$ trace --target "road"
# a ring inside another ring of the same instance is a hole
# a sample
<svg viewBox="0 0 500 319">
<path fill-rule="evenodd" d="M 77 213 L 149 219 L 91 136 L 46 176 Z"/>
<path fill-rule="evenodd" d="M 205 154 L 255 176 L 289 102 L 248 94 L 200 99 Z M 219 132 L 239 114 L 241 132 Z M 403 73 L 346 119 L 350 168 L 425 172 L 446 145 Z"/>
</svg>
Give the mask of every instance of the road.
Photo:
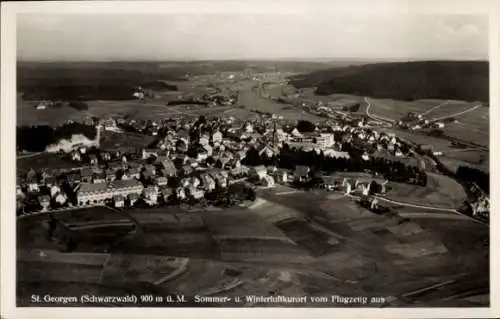
<svg viewBox="0 0 500 319">
<path fill-rule="evenodd" d="M 451 102 L 448 100 L 444 102 L 435 106 L 428 110 L 422 113 L 419 114 L 423 116 L 426 115 L 439 108 Z"/>
<path fill-rule="evenodd" d="M 460 216 L 473 221 L 477 223 L 482 224 L 487 226 L 488 224 L 463 213 L 456 209 L 451 209 L 435 207 L 421 205 L 417 205 L 409 203 L 391 200 L 383 197 L 375 196 L 378 200 L 380 200 L 394 204 L 409 207 L 431 210 L 442 212 L 446 212 L 456 214 L 454 215 Z M 419 212 L 414 215 L 422 218 L 427 217 L 432 218 L 436 218 L 434 213 Z M 450 217 L 450 219 L 457 219 L 457 216 L 453 217 Z M 441 213 L 440 218 L 444 218 L 442 214 Z M 412 213 L 407 213 L 408 215 Z"/>
<path fill-rule="evenodd" d="M 175 109 L 169 108 L 162 104 L 154 104 L 148 103 L 149 106 L 164 107 L 169 111 L 173 113 L 179 114 L 187 116 L 196 116 L 198 115 L 194 112 L 203 111 L 209 111 L 214 112 L 224 110 L 228 110 L 233 108 L 236 106 L 226 106 L 214 107 L 199 109 L 192 110 L 180 111 Z"/>
<path fill-rule="evenodd" d="M 35 152 L 37 153 L 32 153 L 23 155 L 19 155 L 18 154 L 17 159 L 21 159 L 26 158 L 37 156 L 41 154 L 43 154 L 43 152 Z"/>
<path fill-rule="evenodd" d="M 483 151 L 486 149 L 479 147 L 474 147 L 472 148 L 459 149 L 447 150 L 443 150 L 439 152 L 442 152 L 444 154 L 455 153 L 464 152 L 479 151 Z"/>
<path fill-rule="evenodd" d="M 483 105 L 479 104 L 472 107 L 463 111 L 449 115 L 444 116 L 436 118 L 431 119 L 428 121 L 433 122 L 434 122 L 442 120 L 449 118 L 460 116 L 467 113 L 471 112 L 481 107 Z"/>
<path fill-rule="evenodd" d="M 95 205 L 77 206 L 64 208 L 52 210 L 35 212 L 31 213 L 27 213 L 17 216 L 17 219 L 21 219 L 32 216 L 42 215 L 46 215 L 55 213 L 68 212 L 75 210 L 90 208 L 99 207 L 109 207 L 109 206 L 97 204 Z"/>
<path fill-rule="evenodd" d="M 436 215 L 435 213 L 428 212 L 402 213 L 406 215 L 406 216 L 399 214 L 403 217 L 410 217 L 414 216 L 416 218 L 447 218 L 446 215 L 448 215 L 448 219 L 457 219 L 459 215 L 461 219 L 468 219 L 480 224 L 488 226 L 488 224 L 484 222 L 462 213 L 456 209 L 443 208 L 439 207 L 435 207 L 423 205 L 418 205 L 410 203 L 392 200 L 384 197 L 378 196 L 373 196 L 380 201 L 382 201 L 401 206 L 435 211 L 449 213 L 453 213 L 454 215 L 450 214 L 440 214 Z M 348 197 L 356 199 L 360 199 L 362 197 L 355 195 L 349 194 Z"/>
<path fill-rule="evenodd" d="M 457 300 L 472 296 L 487 294 L 489 294 L 489 280 L 485 278 L 479 273 L 465 273 L 454 276 L 451 278 L 422 288 L 411 291 L 401 295 L 400 298 L 409 302 L 424 302 L 428 300 Z"/>
<path fill-rule="evenodd" d="M 365 110 L 366 115 L 370 118 L 376 121 L 380 121 L 385 122 L 392 124 L 394 124 L 395 120 L 383 117 L 376 115 L 374 115 L 371 113 L 369 111 L 372 105 L 366 96 L 364 99 L 367 104 L 367 106 Z"/>
</svg>

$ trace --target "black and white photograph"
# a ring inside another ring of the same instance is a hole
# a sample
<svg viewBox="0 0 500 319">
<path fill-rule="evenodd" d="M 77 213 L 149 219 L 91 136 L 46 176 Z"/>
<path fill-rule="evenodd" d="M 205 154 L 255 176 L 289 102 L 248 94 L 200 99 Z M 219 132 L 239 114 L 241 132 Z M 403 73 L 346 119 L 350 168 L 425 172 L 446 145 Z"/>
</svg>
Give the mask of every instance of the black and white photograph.
<svg viewBox="0 0 500 319">
<path fill-rule="evenodd" d="M 203 4 L 204 11 L 186 0 L 182 10 L 155 10 L 152 2 L 142 4 L 149 10 L 122 10 L 132 2 L 110 1 L 102 11 L 58 10 L 57 3 L 37 4 L 17 12 L 4 31 L 15 34 L 15 73 L 10 79 L 14 104 L 2 104 L 2 124 L 4 108 L 10 108 L 12 133 L 1 140 L 12 139 L 14 158 L 9 185 L 12 209 L 1 211 L 12 218 L 13 278 L 12 297 L 19 308 L 145 307 L 164 308 L 492 308 L 490 269 L 490 18 L 487 1 L 478 1 L 477 10 L 413 11 L 410 0 L 399 10 L 375 10 L 378 2 L 386 6 L 391 1 L 334 1 L 323 10 L 304 1 L 287 12 L 285 2 L 250 10 L 234 9 L 223 3 Z"/>
</svg>

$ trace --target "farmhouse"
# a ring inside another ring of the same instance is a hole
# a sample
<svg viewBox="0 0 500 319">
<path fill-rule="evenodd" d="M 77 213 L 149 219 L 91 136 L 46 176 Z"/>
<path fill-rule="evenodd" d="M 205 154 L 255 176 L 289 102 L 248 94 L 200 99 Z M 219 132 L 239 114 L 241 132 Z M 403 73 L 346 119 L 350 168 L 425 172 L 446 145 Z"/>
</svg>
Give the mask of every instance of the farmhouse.
<svg viewBox="0 0 500 319">
<path fill-rule="evenodd" d="M 114 206 L 117 207 L 123 207 L 124 205 L 124 196 L 120 195 L 115 195 L 113 198 Z"/>
<path fill-rule="evenodd" d="M 259 179 L 265 178 L 263 177 L 267 175 L 267 170 L 265 166 L 261 165 L 261 166 L 252 167 L 250 170 L 250 174 L 253 175 L 258 176 Z"/>
<path fill-rule="evenodd" d="M 295 169 L 294 176 L 294 178 L 296 181 L 303 182 L 307 180 L 309 175 L 310 169 L 308 166 L 303 166 L 297 165 Z"/>
<path fill-rule="evenodd" d="M 43 196 L 39 196 L 38 199 L 39 202 L 42 207 L 42 211 L 47 211 L 50 205 L 50 197 L 47 195 L 41 195 Z"/>
</svg>

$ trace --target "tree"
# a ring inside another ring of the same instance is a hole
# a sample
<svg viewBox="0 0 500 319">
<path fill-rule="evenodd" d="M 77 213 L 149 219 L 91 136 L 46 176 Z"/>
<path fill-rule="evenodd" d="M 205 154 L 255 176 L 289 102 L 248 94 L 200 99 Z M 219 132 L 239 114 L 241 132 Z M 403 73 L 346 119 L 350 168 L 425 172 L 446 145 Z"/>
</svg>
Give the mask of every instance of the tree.
<svg viewBox="0 0 500 319">
<path fill-rule="evenodd" d="M 382 185 L 381 185 L 375 181 L 372 181 L 370 185 L 370 194 L 379 194 L 382 190 Z"/>
<path fill-rule="evenodd" d="M 299 120 L 296 127 L 298 131 L 302 133 L 307 132 L 314 132 L 316 128 L 316 127 L 312 122 L 305 120 Z"/>
</svg>

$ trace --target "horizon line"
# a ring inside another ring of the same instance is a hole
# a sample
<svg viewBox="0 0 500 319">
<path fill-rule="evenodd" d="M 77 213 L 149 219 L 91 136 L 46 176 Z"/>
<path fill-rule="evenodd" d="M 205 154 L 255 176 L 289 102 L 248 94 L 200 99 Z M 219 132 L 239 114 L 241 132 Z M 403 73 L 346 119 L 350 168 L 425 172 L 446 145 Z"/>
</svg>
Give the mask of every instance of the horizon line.
<svg viewBox="0 0 500 319">
<path fill-rule="evenodd" d="M 247 62 L 245 61 L 256 62 L 270 62 L 274 61 L 281 62 L 311 62 L 324 63 L 340 61 L 358 61 L 362 62 L 377 61 L 410 62 L 416 62 L 423 61 L 427 62 L 434 61 L 448 61 L 489 62 L 489 58 L 406 58 L 384 58 L 380 57 L 376 58 L 348 57 L 313 57 L 309 58 L 291 57 L 279 57 L 275 58 L 232 58 L 182 59 L 158 59 L 154 58 L 148 59 L 75 59 L 26 59 L 20 58 L 15 60 L 18 64 L 19 62 L 30 63 L 112 63 L 127 62 L 131 63 L 148 62 L 174 62 L 181 63 L 204 62 L 213 62 L 236 61 Z"/>
</svg>

